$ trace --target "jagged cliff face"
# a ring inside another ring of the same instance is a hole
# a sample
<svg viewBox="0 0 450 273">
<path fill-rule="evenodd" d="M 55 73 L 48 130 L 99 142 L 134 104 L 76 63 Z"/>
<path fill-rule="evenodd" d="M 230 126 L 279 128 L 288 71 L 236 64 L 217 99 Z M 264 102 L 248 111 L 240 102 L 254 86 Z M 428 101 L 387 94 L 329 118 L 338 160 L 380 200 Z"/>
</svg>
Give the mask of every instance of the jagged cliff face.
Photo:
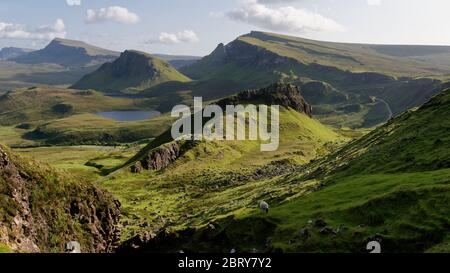
<svg viewBox="0 0 450 273">
<path fill-rule="evenodd" d="M 281 78 L 277 71 L 288 70 L 283 68 L 297 65 L 296 61 L 273 53 L 263 48 L 252 45 L 239 40 L 236 40 L 227 45 L 220 44 L 211 54 L 194 64 L 181 70 L 186 75 L 192 78 L 205 80 L 213 78 L 218 78 L 225 79 L 239 83 L 242 88 L 256 88 L 264 86 L 277 81 Z"/>
<path fill-rule="evenodd" d="M 178 142 L 173 142 L 151 151 L 147 156 L 141 160 L 137 162 L 133 167 L 132 165 L 131 171 L 135 173 L 139 173 L 145 170 L 161 170 L 166 167 L 171 163 L 175 161 L 180 155 L 181 147 L 182 145 Z"/>
<path fill-rule="evenodd" d="M 65 174 L 59 173 L 45 165 L 19 157 L 0 145 L 0 242 L 15 251 L 24 252 L 65 252 L 64 245 L 70 241 L 79 241 L 83 252 L 108 252 L 113 250 L 117 241 L 120 231 L 117 226 L 120 214 L 120 203 L 109 194 L 88 183 L 77 181 Z"/>
<path fill-rule="evenodd" d="M 257 90 L 250 90 L 242 92 L 238 94 L 222 100 L 218 102 L 218 105 L 223 107 L 227 105 L 233 105 L 244 104 L 248 103 L 255 102 L 261 103 L 267 105 L 278 105 L 287 108 L 291 108 L 297 111 L 305 114 L 310 117 L 312 116 L 312 108 L 304 99 L 301 95 L 299 90 L 296 86 L 289 84 L 275 83 L 277 84 L 270 85 L 269 87 Z"/>
</svg>

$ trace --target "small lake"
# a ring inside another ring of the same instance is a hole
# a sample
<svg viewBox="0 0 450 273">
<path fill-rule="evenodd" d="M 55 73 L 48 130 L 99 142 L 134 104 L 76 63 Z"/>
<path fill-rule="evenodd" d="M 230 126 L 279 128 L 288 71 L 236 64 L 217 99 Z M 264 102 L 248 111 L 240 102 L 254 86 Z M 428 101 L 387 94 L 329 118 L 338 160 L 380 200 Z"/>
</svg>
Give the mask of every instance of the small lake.
<svg viewBox="0 0 450 273">
<path fill-rule="evenodd" d="M 161 113 L 157 111 L 114 111 L 110 112 L 100 112 L 95 114 L 106 118 L 108 118 L 113 119 L 117 121 L 137 121 L 144 120 L 161 115 Z"/>
</svg>

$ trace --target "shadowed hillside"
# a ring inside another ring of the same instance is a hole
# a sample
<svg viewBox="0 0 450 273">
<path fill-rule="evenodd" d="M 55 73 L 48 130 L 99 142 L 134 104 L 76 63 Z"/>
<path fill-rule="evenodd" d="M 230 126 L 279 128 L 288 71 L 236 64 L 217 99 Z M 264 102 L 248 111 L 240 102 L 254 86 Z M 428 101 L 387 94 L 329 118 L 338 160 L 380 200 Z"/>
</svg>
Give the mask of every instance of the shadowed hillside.
<svg viewBox="0 0 450 273">
<path fill-rule="evenodd" d="M 13 61 L 23 64 L 38 64 L 49 63 L 61 65 L 67 67 L 74 67 L 98 65 L 116 58 L 120 53 L 96 47 L 80 41 L 57 38 L 43 49 L 31 52 L 13 59 Z"/>
<path fill-rule="evenodd" d="M 116 59 L 120 53 L 100 48 L 79 41 L 56 38 L 48 44 L 45 48 L 38 50 L 24 52 L 13 58 L 9 58 L 0 61 L 0 90 L 7 90 L 38 85 L 40 84 L 66 86 L 71 85 L 77 81 L 83 76 L 97 69 L 101 64 Z M 4 51 L 9 49 L 2 49 Z"/>
<path fill-rule="evenodd" d="M 5 47 L 0 50 L 0 60 L 4 60 L 11 59 L 24 55 L 33 51 L 32 49 L 28 49 L 12 47 Z"/>
</svg>

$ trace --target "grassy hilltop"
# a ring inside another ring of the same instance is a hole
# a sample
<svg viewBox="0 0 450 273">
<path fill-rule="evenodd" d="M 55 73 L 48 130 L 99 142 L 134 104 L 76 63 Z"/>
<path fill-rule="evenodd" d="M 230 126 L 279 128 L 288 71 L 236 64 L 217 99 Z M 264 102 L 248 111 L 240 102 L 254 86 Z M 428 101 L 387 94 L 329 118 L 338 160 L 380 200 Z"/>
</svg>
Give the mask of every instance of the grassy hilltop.
<svg viewBox="0 0 450 273">
<path fill-rule="evenodd" d="M 304 188 L 311 184 L 321 185 L 283 200 L 265 198 L 275 206 L 268 215 L 256 212 L 223 219 L 213 223 L 215 230 L 211 230 L 206 227 L 178 240 L 172 238 L 171 247 L 201 250 L 227 251 L 233 247 L 245 252 L 255 248 L 261 251 L 314 252 L 365 252 L 365 242 L 376 239 L 382 241 L 383 252 L 449 252 L 448 226 L 450 213 L 448 203 L 449 198 L 450 162 L 448 129 L 450 125 L 446 117 L 450 111 L 450 90 L 446 90 L 418 109 L 407 112 L 358 140 L 352 142 L 335 152 L 307 165 L 303 171 L 276 178 L 274 184 L 286 184 L 292 187 Z M 254 226 L 254 230 L 247 230 L 248 225 Z M 201 241 L 198 239 L 206 237 L 210 239 Z"/>
<path fill-rule="evenodd" d="M 83 78 L 71 87 L 75 89 L 94 89 L 112 93 L 116 92 L 135 93 L 140 91 L 165 82 L 187 82 L 191 80 L 179 72 L 169 64 L 164 61 L 153 56 L 139 51 L 127 50 L 117 59 L 113 62 L 104 64 L 96 71 L 83 77 Z"/>
</svg>

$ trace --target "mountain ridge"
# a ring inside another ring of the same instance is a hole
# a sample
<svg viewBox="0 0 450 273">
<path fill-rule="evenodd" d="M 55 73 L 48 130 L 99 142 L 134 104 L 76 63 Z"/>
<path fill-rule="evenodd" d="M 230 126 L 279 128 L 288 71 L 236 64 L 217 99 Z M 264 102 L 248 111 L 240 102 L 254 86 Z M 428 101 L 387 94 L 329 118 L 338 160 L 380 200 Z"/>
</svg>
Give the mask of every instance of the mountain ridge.
<svg viewBox="0 0 450 273">
<path fill-rule="evenodd" d="M 6 60 L 15 58 L 21 56 L 30 52 L 35 51 L 32 49 L 23 48 L 13 47 L 5 47 L 0 50 L 0 60 Z"/>
<path fill-rule="evenodd" d="M 97 47 L 81 41 L 64 39 L 60 38 L 54 38 L 45 48 L 11 59 L 14 61 L 21 64 L 29 64 L 52 63 L 68 67 L 89 66 L 98 65 L 116 58 L 119 53 L 117 52 Z"/>
<path fill-rule="evenodd" d="M 192 96 L 200 95 L 212 98 L 223 97 L 231 94 L 230 90 L 260 88 L 277 81 L 304 86 L 311 82 L 323 82 L 328 88 L 319 88 L 318 92 L 332 92 L 335 98 L 331 100 L 318 99 L 313 90 L 309 90 L 308 96 L 314 99 L 314 107 L 326 110 L 328 116 L 323 117 L 324 122 L 332 114 L 347 115 L 339 110 L 359 104 L 360 110 L 352 114 L 354 121 L 350 124 L 340 123 L 334 120 L 329 123 L 341 126 L 362 127 L 376 125 L 389 118 L 389 111 L 385 106 L 371 103 L 371 98 L 379 98 L 386 101 L 395 114 L 420 105 L 427 101 L 430 97 L 442 90 L 443 81 L 439 80 L 441 72 L 447 74 L 450 66 L 443 65 L 438 72 L 434 61 L 438 59 L 444 63 L 448 56 L 450 62 L 450 50 L 445 58 L 431 50 L 431 57 L 424 61 L 414 59 L 394 57 L 380 54 L 368 45 L 356 44 L 333 43 L 310 40 L 284 35 L 260 32 L 254 32 L 241 36 L 226 45 L 219 44 L 213 52 L 192 65 L 181 69 L 183 73 L 197 81 L 197 85 L 190 87 L 176 87 L 172 90 L 165 90 L 165 93 L 181 90 L 192 90 Z M 218 88 L 213 83 L 219 79 L 233 88 L 224 89 Z M 212 87 L 209 93 L 201 84 Z"/>
</svg>

